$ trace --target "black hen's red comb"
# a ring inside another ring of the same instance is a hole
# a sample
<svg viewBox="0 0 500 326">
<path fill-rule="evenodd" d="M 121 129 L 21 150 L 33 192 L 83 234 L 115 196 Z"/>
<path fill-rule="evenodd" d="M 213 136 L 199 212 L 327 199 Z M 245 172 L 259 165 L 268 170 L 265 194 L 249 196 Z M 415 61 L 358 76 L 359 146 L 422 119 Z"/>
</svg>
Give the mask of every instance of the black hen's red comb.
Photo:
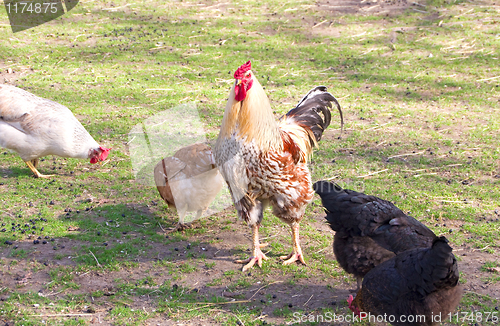
<svg viewBox="0 0 500 326">
<path fill-rule="evenodd" d="M 249 59 L 249 61 L 241 66 L 235 71 L 234 76 L 235 79 L 242 79 L 247 71 L 251 70 L 251 62 Z"/>
</svg>

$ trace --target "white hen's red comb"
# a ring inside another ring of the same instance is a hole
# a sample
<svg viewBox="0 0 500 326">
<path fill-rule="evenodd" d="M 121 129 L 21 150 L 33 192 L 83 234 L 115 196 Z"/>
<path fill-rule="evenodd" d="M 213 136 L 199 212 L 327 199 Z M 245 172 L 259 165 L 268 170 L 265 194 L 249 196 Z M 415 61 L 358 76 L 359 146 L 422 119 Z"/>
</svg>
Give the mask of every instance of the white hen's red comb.
<svg viewBox="0 0 500 326">
<path fill-rule="evenodd" d="M 113 148 L 106 148 L 101 146 L 98 148 L 100 148 L 102 152 L 99 158 L 101 160 L 99 161 L 103 161 L 108 157 L 110 150 Z"/>
</svg>

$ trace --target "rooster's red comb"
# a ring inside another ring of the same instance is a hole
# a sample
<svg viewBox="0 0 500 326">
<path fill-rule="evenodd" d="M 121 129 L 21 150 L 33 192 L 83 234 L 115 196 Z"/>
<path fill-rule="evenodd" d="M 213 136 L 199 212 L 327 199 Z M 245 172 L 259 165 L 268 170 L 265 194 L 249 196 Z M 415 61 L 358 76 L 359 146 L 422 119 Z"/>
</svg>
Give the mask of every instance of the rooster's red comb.
<svg viewBox="0 0 500 326">
<path fill-rule="evenodd" d="M 245 76 L 244 75 L 244 74 L 251 69 L 251 62 L 249 59 L 249 61 L 241 66 L 235 71 L 234 76 L 235 79 L 240 79 Z"/>
</svg>

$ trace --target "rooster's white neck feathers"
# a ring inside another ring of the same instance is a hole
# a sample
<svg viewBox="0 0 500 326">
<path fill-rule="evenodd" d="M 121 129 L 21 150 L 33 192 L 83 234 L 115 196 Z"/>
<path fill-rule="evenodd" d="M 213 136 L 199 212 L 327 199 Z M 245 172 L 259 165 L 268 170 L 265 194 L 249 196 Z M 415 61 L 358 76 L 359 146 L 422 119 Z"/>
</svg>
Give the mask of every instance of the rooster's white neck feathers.
<svg viewBox="0 0 500 326">
<path fill-rule="evenodd" d="M 279 129 L 272 111 L 268 98 L 260 84 L 253 74 L 251 74 L 253 81 L 252 87 L 247 92 L 246 98 L 242 101 L 235 101 L 235 85 L 232 87 L 226 107 L 218 139 L 236 137 L 240 140 L 247 142 L 253 142 L 261 151 L 266 152 L 271 149 L 282 150 L 283 144 L 280 135 Z"/>
</svg>

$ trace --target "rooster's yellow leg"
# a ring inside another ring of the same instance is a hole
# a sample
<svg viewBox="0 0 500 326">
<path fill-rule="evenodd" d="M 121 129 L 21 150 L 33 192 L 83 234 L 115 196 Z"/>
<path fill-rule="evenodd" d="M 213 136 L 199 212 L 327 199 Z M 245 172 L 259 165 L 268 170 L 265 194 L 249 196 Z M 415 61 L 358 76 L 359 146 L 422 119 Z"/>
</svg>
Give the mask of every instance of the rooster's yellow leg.
<svg viewBox="0 0 500 326">
<path fill-rule="evenodd" d="M 281 256 L 280 258 L 284 260 L 283 265 L 288 265 L 296 261 L 300 261 L 302 264 L 306 265 L 306 263 L 303 257 L 303 256 L 299 242 L 299 223 L 295 222 L 291 223 L 292 237 L 293 247 L 293 251 L 290 255 L 286 256 Z"/>
<path fill-rule="evenodd" d="M 252 225 L 253 239 L 253 253 L 251 257 L 245 260 L 237 260 L 234 262 L 239 263 L 246 264 L 242 269 L 243 272 L 251 268 L 257 263 L 260 268 L 262 265 L 262 260 L 266 260 L 268 259 L 266 255 L 262 252 L 260 248 L 265 246 L 268 244 L 260 244 L 259 239 L 259 235 L 258 231 L 259 227 L 258 225 L 254 225 L 253 227 Z"/>
<path fill-rule="evenodd" d="M 25 162 L 30 169 L 34 174 L 36 178 L 49 178 L 53 176 L 54 175 L 44 175 L 39 172 L 33 164 L 32 161 L 25 161 Z"/>
</svg>

